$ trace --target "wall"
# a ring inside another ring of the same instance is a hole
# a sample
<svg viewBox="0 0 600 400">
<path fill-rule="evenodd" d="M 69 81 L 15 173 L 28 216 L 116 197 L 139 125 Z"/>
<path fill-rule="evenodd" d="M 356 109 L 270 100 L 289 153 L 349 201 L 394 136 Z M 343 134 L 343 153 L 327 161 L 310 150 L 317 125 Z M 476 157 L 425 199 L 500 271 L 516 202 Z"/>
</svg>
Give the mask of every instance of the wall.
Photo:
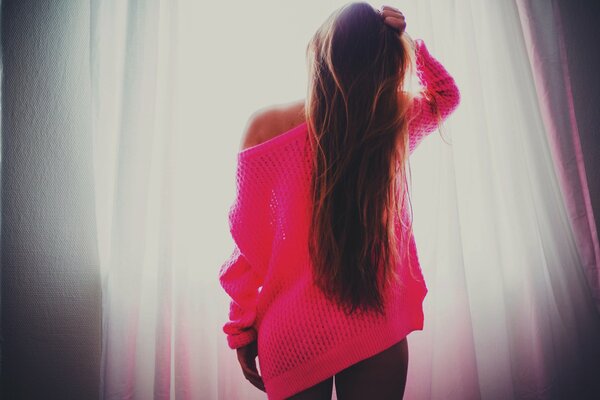
<svg viewBox="0 0 600 400">
<path fill-rule="evenodd" d="M 2 324 L 2 393 L 4 399 L 98 399 L 101 316 L 101 299 L 98 256 L 95 241 L 95 217 L 93 192 L 92 143 L 89 68 L 89 1 L 31 0 L 4 0 L 1 21 L 3 57 L 2 104 L 2 230 L 1 286 Z"/>
</svg>

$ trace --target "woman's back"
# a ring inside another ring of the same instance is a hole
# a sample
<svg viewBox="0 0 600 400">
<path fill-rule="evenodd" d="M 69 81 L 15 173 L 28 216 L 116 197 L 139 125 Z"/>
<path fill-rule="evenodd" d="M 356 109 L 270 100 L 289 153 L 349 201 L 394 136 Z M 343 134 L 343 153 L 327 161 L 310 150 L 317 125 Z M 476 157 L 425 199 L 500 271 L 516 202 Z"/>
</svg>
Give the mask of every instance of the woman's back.
<svg viewBox="0 0 600 400">
<path fill-rule="evenodd" d="M 234 348 L 240 344 L 236 340 L 253 338 L 241 336 L 240 326 L 251 321 L 258 343 L 260 368 L 267 390 L 277 398 L 284 398 L 305 387 L 308 382 L 319 382 L 343 368 L 372 355 L 404 338 L 410 331 L 422 329 L 423 319 L 421 304 L 427 290 L 419 268 L 414 239 L 410 234 L 410 253 L 413 274 L 405 267 L 410 264 L 404 259 L 396 268 L 403 281 L 387 287 L 386 295 L 386 317 L 371 313 L 348 315 L 338 305 L 327 298 L 313 283 L 307 244 L 310 204 L 309 187 L 311 148 L 308 143 L 306 122 L 286 132 L 238 153 L 238 192 L 230 213 L 231 232 L 237 247 L 231 259 L 222 267 L 221 282 L 227 291 L 233 293 L 237 301 L 233 308 L 233 320 L 224 328 L 231 338 L 230 345 Z M 403 228 L 398 219 L 397 230 Z M 244 310 L 236 310 L 237 305 L 243 306 Z"/>
</svg>

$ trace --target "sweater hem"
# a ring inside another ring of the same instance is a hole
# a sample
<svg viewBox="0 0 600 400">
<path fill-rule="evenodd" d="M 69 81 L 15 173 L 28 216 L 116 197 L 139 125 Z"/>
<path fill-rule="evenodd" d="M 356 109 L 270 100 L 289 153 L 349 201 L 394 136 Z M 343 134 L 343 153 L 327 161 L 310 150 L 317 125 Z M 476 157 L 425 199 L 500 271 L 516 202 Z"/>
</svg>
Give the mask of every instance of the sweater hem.
<svg viewBox="0 0 600 400">
<path fill-rule="evenodd" d="M 307 364 L 299 367 L 266 381 L 268 400 L 274 400 L 285 399 L 306 389 L 338 373 L 356 363 L 387 349 L 407 337 L 408 334 L 414 331 L 423 329 L 423 325 L 422 321 L 415 321 L 410 325 L 401 330 L 394 327 L 390 323 L 375 327 L 362 335 L 355 337 L 318 358 Z M 343 364 L 339 363 L 340 358 L 344 360 Z M 383 331 L 388 333 L 382 336 Z"/>
</svg>

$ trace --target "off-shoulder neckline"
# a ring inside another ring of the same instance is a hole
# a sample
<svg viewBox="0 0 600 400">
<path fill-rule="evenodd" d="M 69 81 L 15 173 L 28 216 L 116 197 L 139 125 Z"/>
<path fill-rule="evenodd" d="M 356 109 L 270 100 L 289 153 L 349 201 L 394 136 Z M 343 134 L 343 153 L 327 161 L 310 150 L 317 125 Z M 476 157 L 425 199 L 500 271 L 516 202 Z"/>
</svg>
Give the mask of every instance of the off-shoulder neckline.
<svg viewBox="0 0 600 400">
<path fill-rule="evenodd" d="M 239 151 L 237 155 L 238 159 L 244 159 L 251 156 L 260 154 L 278 144 L 284 143 L 292 139 L 300 133 L 303 132 L 308 122 L 304 121 L 303 122 L 295 126 L 290 129 L 271 138 L 258 144 L 251 146 Z"/>
</svg>

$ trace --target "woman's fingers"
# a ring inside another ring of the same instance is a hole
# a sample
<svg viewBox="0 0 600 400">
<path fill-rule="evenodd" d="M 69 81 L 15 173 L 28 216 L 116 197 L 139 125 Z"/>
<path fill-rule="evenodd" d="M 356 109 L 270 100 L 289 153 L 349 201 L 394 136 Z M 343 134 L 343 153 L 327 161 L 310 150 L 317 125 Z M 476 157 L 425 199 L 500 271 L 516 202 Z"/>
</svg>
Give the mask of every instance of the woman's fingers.
<svg viewBox="0 0 600 400">
<path fill-rule="evenodd" d="M 395 8 L 387 6 L 383 6 L 380 11 L 380 13 L 383 17 L 387 17 L 387 16 L 400 18 L 404 19 L 404 17 L 403 13 L 399 10 Z"/>
<path fill-rule="evenodd" d="M 254 386 L 263 391 L 265 391 L 265 388 L 264 383 L 262 379 L 259 374 L 251 369 L 243 367 L 242 366 L 244 377 L 254 385 Z"/>
<path fill-rule="evenodd" d="M 265 391 L 264 383 L 262 379 L 257 370 L 254 362 L 250 363 L 246 360 L 241 363 L 243 373 L 246 379 L 250 381 L 253 385 L 263 391 Z"/>
<path fill-rule="evenodd" d="M 265 391 L 265 387 L 262 378 L 259 374 L 256 364 L 256 358 L 257 354 L 256 349 L 256 345 L 253 343 L 249 345 L 239 349 L 237 353 L 239 362 L 242 368 L 243 373 L 246 379 L 250 381 L 254 386 L 263 391 Z"/>
<path fill-rule="evenodd" d="M 404 17 L 403 13 L 398 10 L 394 9 L 384 9 L 380 11 L 380 14 L 383 16 L 391 16 L 404 18 Z"/>
<path fill-rule="evenodd" d="M 400 11 L 398 8 L 391 6 L 387 5 L 383 5 L 379 8 L 383 11 L 386 10 L 392 10 L 397 12 L 401 12 Z"/>
<path fill-rule="evenodd" d="M 400 19 L 395 17 L 385 17 L 384 22 L 388 25 L 400 31 L 403 31 L 406 27 L 406 23 L 404 19 Z"/>
<path fill-rule="evenodd" d="M 406 27 L 405 18 L 401 11 L 393 7 L 384 5 L 379 11 L 381 16 L 386 24 L 402 32 Z"/>
</svg>

